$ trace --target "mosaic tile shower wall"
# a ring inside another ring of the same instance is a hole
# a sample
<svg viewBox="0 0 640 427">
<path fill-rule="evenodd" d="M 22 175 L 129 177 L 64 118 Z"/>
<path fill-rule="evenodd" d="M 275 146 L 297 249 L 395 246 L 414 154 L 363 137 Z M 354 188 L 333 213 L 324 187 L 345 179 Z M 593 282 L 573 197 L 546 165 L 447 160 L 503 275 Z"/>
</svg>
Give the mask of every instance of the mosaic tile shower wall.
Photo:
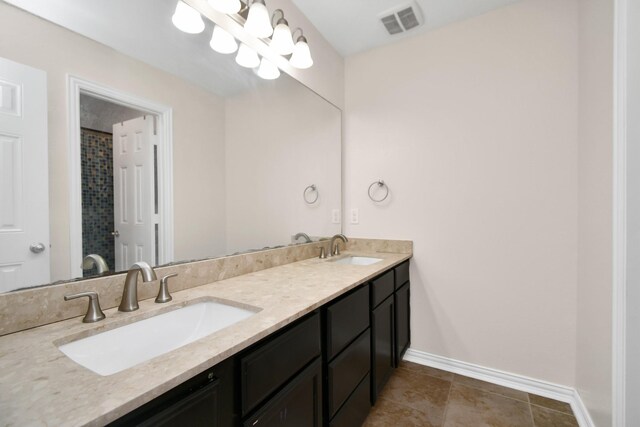
<svg viewBox="0 0 640 427">
<path fill-rule="evenodd" d="M 89 254 L 98 254 L 104 258 L 112 271 L 115 265 L 115 257 L 114 240 L 111 233 L 114 229 L 113 178 L 113 139 L 112 134 L 81 128 L 81 167 L 82 189 L 82 235 L 83 257 Z M 97 274 L 95 268 L 83 272 L 84 277 Z"/>
</svg>

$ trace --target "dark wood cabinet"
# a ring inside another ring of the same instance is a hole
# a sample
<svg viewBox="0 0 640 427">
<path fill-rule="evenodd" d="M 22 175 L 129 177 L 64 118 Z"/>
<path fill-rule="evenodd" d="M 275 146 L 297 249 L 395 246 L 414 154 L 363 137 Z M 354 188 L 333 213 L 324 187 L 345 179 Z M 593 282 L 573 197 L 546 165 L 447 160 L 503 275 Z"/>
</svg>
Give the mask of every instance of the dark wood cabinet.
<svg viewBox="0 0 640 427">
<path fill-rule="evenodd" d="M 234 377 L 235 360 L 231 358 L 198 375 L 150 402 L 110 424 L 110 426 L 132 426 L 149 427 L 153 426 L 174 427 L 186 426 L 201 427 L 227 427 L 236 426 L 239 420 L 235 397 L 236 383 Z"/>
<path fill-rule="evenodd" d="M 371 400 L 374 404 L 380 392 L 383 388 L 392 373 L 395 366 L 395 345 L 394 336 L 395 332 L 394 323 L 394 297 L 391 295 L 379 305 L 371 311 L 371 322 L 372 338 L 371 342 L 372 378 Z"/>
<path fill-rule="evenodd" d="M 329 424 L 330 427 L 350 427 L 361 426 L 367 417 L 371 409 L 370 394 L 370 374 L 367 374 L 339 411 L 331 420 Z"/>
<path fill-rule="evenodd" d="M 198 375 L 114 422 L 111 426 L 187 426 L 230 427 L 234 426 L 321 427 L 357 427 L 364 422 L 373 404 L 410 345 L 410 294 L 409 265 L 407 261 L 383 273 L 369 282 L 328 303 L 321 308 L 253 345 L 247 349 Z"/>
<path fill-rule="evenodd" d="M 288 384 L 253 415 L 245 420 L 243 424 L 246 427 L 274 426 L 281 427 L 299 427 L 303 426 L 314 427 L 322 427 L 322 378 L 321 359 L 317 359 L 292 380 Z"/>
<path fill-rule="evenodd" d="M 316 313 L 307 319 L 299 321 L 285 331 L 274 338 L 269 337 L 253 347 L 240 358 L 241 392 L 242 417 L 248 414 L 313 360 L 321 354 L 320 315 Z"/>
<path fill-rule="evenodd" d="M 398 289 L 394 295 L 395 321 L 395 355 L 394 353 L 395 366 L 397 367 L 408 349 L 410 345 L 410 287 L 408 281 Z"/>
<path fill-rule="evenodd" d="M 328 306 L 325 314 L 326 333 L 325 337 L 327 358 L 329 360 L 336 356 L 341 351 L 367 328 L 369 327 L 369 286 L 363 286 L 358 289 Z"/>
<path fill-rule="evenodd" d="M 357 426 L 365 419 L 370 409 L 370 402 L 368 398 L 368 390 L 366 404 L 362 403 L 361 390 L 364 380 L 368 385 L 371 366 L 370 350 L 371 346 L 370 313 L 370 302 L 369 285 L 364 285 L 329 304 L 324 308 L 325 338 L 324 364 L 325 374 L 325 425 L 348 425 Z"/>
</svg>

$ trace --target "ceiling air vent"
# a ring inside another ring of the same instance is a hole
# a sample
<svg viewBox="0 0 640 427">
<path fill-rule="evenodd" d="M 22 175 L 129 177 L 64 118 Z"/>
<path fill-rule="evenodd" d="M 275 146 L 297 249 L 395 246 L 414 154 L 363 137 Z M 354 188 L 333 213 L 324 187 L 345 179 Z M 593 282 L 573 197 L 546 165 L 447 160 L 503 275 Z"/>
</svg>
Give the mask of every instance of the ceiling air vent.
<svg viewBox="0 0 640 427">
<path fill-rule="evenodd" d="M 415 2 L 411 2 L 411 3 L 398 6 L 379 15 L 381 21 L 388 32 L 391 35 L 402 33 L 417 27 L 423 23 L 421 13 L 419 7 Z"/>
</svg>

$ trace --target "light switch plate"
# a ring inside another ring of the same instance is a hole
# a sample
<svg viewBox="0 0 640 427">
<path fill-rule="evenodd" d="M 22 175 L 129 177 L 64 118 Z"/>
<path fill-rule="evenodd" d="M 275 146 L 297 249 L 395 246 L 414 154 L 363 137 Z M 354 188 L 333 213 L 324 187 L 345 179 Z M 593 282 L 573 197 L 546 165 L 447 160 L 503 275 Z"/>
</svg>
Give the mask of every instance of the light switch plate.
<svg viewBox="0 0 640 427">
<path fill-rule="evenodd" d="M 333 209 L 332 212 L 332 223 L 335 224 L 340 224 L 340 210 L 338 209 Z"/>
<path fill-rule="evenodd" d="M 352 210 L 351 208 L 350 223 L 353 224 L 358 224 L 359 222 L 359 209 L 357 208 L 353 208 Z"/>
</svg>

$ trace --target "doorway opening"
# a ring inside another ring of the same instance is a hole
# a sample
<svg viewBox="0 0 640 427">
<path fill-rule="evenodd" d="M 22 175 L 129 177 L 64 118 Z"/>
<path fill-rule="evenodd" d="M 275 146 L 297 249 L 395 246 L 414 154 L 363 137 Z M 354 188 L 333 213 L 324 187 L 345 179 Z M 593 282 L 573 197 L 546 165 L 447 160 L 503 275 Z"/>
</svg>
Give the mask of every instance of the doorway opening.
<svg viewBox="0 0 640 427">
<path fill-rule="evenodd" d="M 123 271 L 136 261 L 144 261 L 154 266 L 173 261 L 173 234 L 171 109 L 118 91 L 73 77 L 69 77 L 70 103 L 70 197 L 71 203 L 70 222 L 71 277 L 90 276 L 100 272 L 97 262 L 82 263 L 88 255 L 101 259 L 110 271 Z"/>
</svg>

